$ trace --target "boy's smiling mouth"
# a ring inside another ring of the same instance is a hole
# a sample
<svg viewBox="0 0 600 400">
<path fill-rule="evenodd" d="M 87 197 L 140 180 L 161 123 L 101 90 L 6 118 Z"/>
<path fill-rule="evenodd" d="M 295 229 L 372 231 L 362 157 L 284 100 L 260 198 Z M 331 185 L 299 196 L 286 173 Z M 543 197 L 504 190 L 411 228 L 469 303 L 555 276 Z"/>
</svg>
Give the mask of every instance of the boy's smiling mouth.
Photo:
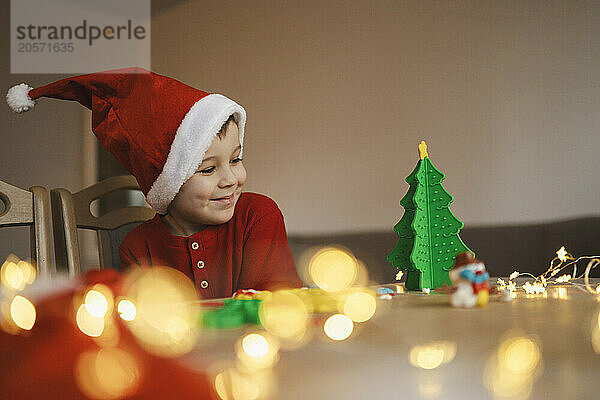
<svg viewBox="0 0 600 400">
<path fill-rule="evenodd" d="M 231 194 L 231 195 L 223 197 L 211 199 L 211 201 L 212 201 L 225 205 L 231 205 L 233 202 L 235 197 L 235 193 Z"/>
</svg>

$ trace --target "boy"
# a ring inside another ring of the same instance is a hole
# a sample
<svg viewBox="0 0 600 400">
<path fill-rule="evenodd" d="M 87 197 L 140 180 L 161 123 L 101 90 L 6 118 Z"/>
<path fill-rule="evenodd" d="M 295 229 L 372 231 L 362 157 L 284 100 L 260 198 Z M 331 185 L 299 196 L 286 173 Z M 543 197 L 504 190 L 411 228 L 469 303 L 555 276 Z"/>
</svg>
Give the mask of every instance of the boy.
<svg viewBox="0 0 600 400">
<path fill-rule="evenodd" d="M 281 286 L 301 286 L 288 245 L 282 215 L 275 203 L 265 196 L 240 192 L 246 180 L 246 172 L 241 161 L 246 113 L 241 106 L 222 95 L 203 92 L 173 79 L 138 68 L 130 68 L 69 78 L 35 89 L 23 84 L 12 87 L 7 95 L 8 105 L 16 112 L 28 111 L 39 97 L 50 97 L 77 101 L 92 110 L 92 129 L 102 144 L 137 180 L 148 202 L 158 212 L 156 217 L 133 230 L 120 245 L 121 267 L 131 265 L 168 265 L 181 271 L 194 280 L 200 295 L 205 298 L 227 297 L 239 289 L 270 289 Z"/>
</svg>

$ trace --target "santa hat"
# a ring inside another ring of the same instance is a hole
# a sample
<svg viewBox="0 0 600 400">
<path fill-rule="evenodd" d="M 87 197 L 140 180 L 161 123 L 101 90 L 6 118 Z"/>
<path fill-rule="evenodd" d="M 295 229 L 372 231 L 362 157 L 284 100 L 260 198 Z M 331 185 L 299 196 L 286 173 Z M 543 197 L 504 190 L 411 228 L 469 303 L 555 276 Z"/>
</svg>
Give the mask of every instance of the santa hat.
<svg viewBox="0 0 600 400">
<path fill-rule="evenodd" d="M 203 160 L 206 151 L 225 122 L 233 115 L 239 130 L 239 141 L 242 146 L 247 112 L 239 105 L 221 94 L 211 94 L 191 87 L 171 78 L 138 68 L 129 68 L 77 76 L 61 80 L 35 89 L 23 84 L 12 87 L 7 93 L 7 102 L 13 111 L 20 113 L 30 110 L 41 96 L 76 101 L 92 111 L 92 129 L 102 145 L 136 178 L 149 204 L 159 213 L 163 214 L 183 184 L 191 177 Z"/>
</svg>

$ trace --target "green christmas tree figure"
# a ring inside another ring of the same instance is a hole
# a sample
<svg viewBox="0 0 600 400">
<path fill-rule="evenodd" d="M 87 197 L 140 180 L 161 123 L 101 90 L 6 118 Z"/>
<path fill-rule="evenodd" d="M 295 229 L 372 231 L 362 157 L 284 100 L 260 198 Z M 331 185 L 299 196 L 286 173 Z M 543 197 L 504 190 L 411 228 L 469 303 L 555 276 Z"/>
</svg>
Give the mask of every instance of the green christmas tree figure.
<svg viewBox="0 0 600 400">
<path fill-rule="evenodd" d="M 395 267 L 406 272 L 406 288 L 410 290 L 421 290 L 425 288 L 435 289 L 441 287 L 444 283 L 451 286 L 448 271 L 452 268 L 456 255 L 469 250 L 459 237 L 459 231 L 465 225 L 453 215 L 449 208 L 454 198 L 440 185 L 446 176 L 434 167 L 428 156 L 426 143 L 422 141 L 418 147 L 420 159 L 415 168 L 405 180 L 410 185 L 409 190 L 399 203 L 406 210 L 399 222 L 395 225 L 394 230 L 398 235 L 399 239 L 395 247 L 387 257 L 388 261 Z"/>
</svg>

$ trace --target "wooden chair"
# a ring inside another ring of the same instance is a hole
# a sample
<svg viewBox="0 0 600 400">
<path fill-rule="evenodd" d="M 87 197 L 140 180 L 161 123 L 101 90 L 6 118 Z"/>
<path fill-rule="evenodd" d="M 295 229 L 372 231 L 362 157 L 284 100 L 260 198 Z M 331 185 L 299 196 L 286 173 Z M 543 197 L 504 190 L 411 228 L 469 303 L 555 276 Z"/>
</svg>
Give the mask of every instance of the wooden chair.
<svg viewBox="0 0 600 400">
<path fill-rule="evenodd" d="M 99 262 L 101 267 L 112 267 L 120 270 L 118 251 L 118 247 L 121 241 L 129 231 L 139 224 L 154 217 L 155 211 L 149 207 L 141 206 L 129 206 L 110 211 L 98 217 L 94 216 L 91 211 L 91 205 L 95 200 L 100 199 L 114 192 L 122 190 L 140 190 L 135 178 L 130 175 L 123 175 L 109 178 L 73 194 L 64 188 L 53 189 L 50 191 L 54 232 L 55 254 L 57 268 L 67 268 L 70 275 L 81 274 L 80 251 L 77 232 L 78 227 L 97 231 Z"/>
<path fill-rule="evenodd" d="M 33 262 L 36 266 L 39 275 L 45 277 L 50 277 L 50 219 L 47 190 L 43 187 L 37 186 L 33 186 L 27 191 L 4 182 L 0 180 L 0 200 L 4 205 L 4 209 L 0 214 L 0 227 L 11 226 L 30 226 L 30 237 L 31 257 Z"/>
</svg>

